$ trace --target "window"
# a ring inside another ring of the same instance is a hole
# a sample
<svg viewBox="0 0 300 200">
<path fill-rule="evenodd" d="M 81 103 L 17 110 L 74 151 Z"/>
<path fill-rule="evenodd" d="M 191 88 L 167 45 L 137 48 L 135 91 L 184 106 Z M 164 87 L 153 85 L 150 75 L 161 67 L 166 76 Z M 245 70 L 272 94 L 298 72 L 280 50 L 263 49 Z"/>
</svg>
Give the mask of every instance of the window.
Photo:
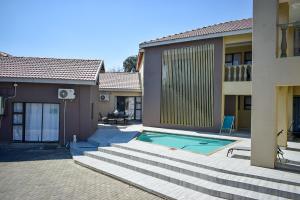
<svg viewBox="0 0 300 200">
<path fill-rule="evenodd" d="M 13 124 L 13 140 L 16 141 L 21 141 L 23 140 L 24 122 L 23 117 L 24 119 L 23 107 L 23 103 L 14 103 L 13 106 Z"/>
<path fill-rule="evenodd" d="M 252 52 L 245 52 L 244 57 L 244 64 L 252 64 Z"/>
<path fill-rule="evenodd" d="M 244 96 L 244 110 L 251 110 L 251 96 Z"/>
<path fill-rule="evenodd" d="M 137 120 L 141 120 L 142 118 L 142 97 L 135 97 L 135 119 Z"/>
<path fill-rule="evenodd" d="M 296 56 L 300 56 L 300 28 L 295 28 L 294 47 L 294 55 Z"/>
<path fill-rule="evenodd" d="M 241 55 L 243 54 L 239 53 L 235 53 L 231 54 L 226 54 L 225 57 L 225 62 L 226 66 L 239 65 L 241 64 L 241 58 L 242 56 Z"/>
</svg>

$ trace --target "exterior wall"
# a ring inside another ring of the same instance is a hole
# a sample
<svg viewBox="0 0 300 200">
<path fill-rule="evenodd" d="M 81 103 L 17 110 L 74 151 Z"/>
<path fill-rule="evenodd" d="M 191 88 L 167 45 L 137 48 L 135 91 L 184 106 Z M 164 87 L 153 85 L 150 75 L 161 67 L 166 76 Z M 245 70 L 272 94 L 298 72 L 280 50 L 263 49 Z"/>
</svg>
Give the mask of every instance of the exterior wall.
<svg viewBox="0 0 300 200">
<path fill-rule="evenodd" d="M 113 91 L 101 91 L 99 92 L 108 93 L 109 95 L 109 101 L 99 101 L 99 98 L 97 102 L 97 103 L 99 111 L 101 112 L 102 116 L 108 116 L 106 115 L 110 112 L 113 112 L 116 108 L 117 99 L 115 98 L 118 96 L 125 96 L 129 97 L 142 96 L 142 93 L 140 92 L 131 92 Z"/>
<path fill-rule="evenodd" d="M 58 99 L 58 88 L 70 88 L 75 90 L 76 99 L 72 101 L 68 100 L 66 106 L 66 142 L 72 140 L 72 135 L 76 134 L 79 140 L 85 140 L 96 130 L 97 124 L 96 110 L 93 111 L 93 120 L 92 117 L 92 103 L 95 103 L 95 96 L 99 96 L 98 91 L 98 86 L 65 85 L 55 84 L 40 84 L 22 83 L 18 83 L 17 90 L 17 96 L 14 98 L 7 101 L 5 111 L 5 115 L 2 120 L 0 131 L 0 142 L 12 142 L 12 102 L 45 103 L 58 103 L 60 111 L 59 116 L 59 143 L 63 144 L 64 137 L 63 132 L 64 128 L 63 117 L 64 104 L 63 101 Z M 13 87 L 13 83 L 0 83 L 0 95 L 8 96 L 12 96 L 14 92 Z"/>
<path fill-rule="evenodd" d="M 242 81 L 238 82 L 234 81 L 227 81 L 223 83 L 223 91 L 224 95 L 251 95 L 252 93 L 252 85 L 251 81 Z"/>
<path fill-rule="evenodd" d="M 218 131 L 221 123 L 222 108 L 222 77 L 223 55 L 223 38 L 217 38 L 215 39 L 210 39 L 198 41 L 180 43 L 155 47 L 151 47 L 145 48 L 144 59 L 144 80 L 143 117 L 143 124 L 146 126 L 172 128 L 200 130 L 214 131 Z M 214 120 L 214 124 L 212 128 L 206 128 L 196 127 L 177 125 L 168 125 L 160 123 L 161 87 L 162 54 L 164 50 L 175 48 L 180 48 L 195 45 L 202 45 L 204 44 L 214 44 L 214 50 L 215 48 L 214 56 L 215 60 L 214 73 L 214 114 L 213 112 Z"/>
<path fill-rule="evenodd" d="M 276 86 L 295 86 L 300 85 L 300 81 L 299 77 L 300 71 L 299 65 L 300 61 L 300 57 L 276 58 L 277 40 L 277 24 L 278 2 L 277 0 L 254 0 L 254 12 L 253 43 L 253 55 L 254 61 L 252 87 L 252 120 L 251 125 L 252 135 L 251 165 L 274 168 L 274 162 L 276 158 L 276 154 L 277 138 L 276 134 L 278 130 L 277 125 L 276 114 L 278 114 L 276 110 Z"/>
</svg>

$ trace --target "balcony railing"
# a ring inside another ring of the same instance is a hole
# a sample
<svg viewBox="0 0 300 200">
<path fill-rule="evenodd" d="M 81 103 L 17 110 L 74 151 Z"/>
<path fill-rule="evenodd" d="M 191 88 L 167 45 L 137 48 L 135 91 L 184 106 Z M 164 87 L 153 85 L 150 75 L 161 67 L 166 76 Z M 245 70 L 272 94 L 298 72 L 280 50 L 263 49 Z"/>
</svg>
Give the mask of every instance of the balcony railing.
<svg viewBox="0 0 300 200">
<path fill-rule="evenodd" d="M 300 32 L 300 22 L 293 22 L 295 23 L 278 24 L 279 29 L 280 27 L 281 32 L 280 36 L 282 37 L 280 39 L 279 37 L 280 43 L 280 57 L 297 56 L 299 56 L 300 54 Z M 293 50 L 290 50 L 289 54 L 288 52 L 289 46 L 293 46 Z M 288 34 L 288 33 L 292 31 L 292 34 Z M 292 35 L 293 35 L 293 37 L 289 36 Z"/>
<path fill-rule="evenodd" d="M 252 72 L 251 74 L 252 69 L 252 65 L 250 64 L 246 64 L 242 65 L 226 66 L 225 67 L 225 75 L 224 80 L 227 81 L 251 81 L 252 79 Z"/>
</svg>

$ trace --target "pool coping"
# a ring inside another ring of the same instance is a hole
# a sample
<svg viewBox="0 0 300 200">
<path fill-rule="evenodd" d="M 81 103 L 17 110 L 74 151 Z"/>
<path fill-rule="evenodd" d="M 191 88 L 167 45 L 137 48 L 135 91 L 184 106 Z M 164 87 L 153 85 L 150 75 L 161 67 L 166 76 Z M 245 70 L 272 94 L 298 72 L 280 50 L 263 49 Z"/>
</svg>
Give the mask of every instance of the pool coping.
<svg viewBox="0 0 300 200">
<path fill-rule="evenodd" d="M 236 144 L 243 141 L 244 140 L 239 139 L 235 139 L 221 138 L 217 136 L 213 137 L 203 136 L 205 133 L 201 133 L 193 132 L 196 134 L 201 134 L 200 136 L 198 135 L 194 135 L 185 133 L 183 134 L 168 132 L 164 132 L 160 131 L 143 129 L 140 133 L 140 134 L 135 137 L 134 139 L 140 142 L 144 142 L 150 144 L 157 145 L 165 148 L 169 150 L 178 150 L 186 152 L 191 153 L 198 155 L 198 154 L 206 156 L 210 156 L 228 147 Z M 137 139 L 139 135 L 143 133 L 145 131 L 154 132 L 154 134 L 157 133 L 174 135 L 185 136 L 197 137 L 201 138 L 218 139 L 225 140 L 229 140 L 233 141 L 233 142 L 219 148 L 207 154 L 202 153 L 194 152 L 188 150 L 178 149 L 173 147 L 169 147 L 164 145 L 157 144 L 149 142 L 143 141 Z M 208 132 L 207 135 L 209 134 Z M 226 135 L 225 137 L 227 137 Z"/>
</svg>

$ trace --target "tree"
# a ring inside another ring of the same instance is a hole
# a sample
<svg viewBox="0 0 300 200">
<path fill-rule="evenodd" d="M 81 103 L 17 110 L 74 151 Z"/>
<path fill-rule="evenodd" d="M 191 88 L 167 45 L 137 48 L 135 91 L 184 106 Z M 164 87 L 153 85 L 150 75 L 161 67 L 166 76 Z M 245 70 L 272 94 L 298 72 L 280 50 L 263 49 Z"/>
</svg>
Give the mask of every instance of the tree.
<svg viewBox="0 0 300 200">
<path fill-rule="evenodd" d="M 137 59 L 137 55 L 133 56 L 130 56 L 124 60 L 126 61 L 123 62 L 123 66 L 124 72 L 134 72 L 136 69 Z"/>
</svg>

